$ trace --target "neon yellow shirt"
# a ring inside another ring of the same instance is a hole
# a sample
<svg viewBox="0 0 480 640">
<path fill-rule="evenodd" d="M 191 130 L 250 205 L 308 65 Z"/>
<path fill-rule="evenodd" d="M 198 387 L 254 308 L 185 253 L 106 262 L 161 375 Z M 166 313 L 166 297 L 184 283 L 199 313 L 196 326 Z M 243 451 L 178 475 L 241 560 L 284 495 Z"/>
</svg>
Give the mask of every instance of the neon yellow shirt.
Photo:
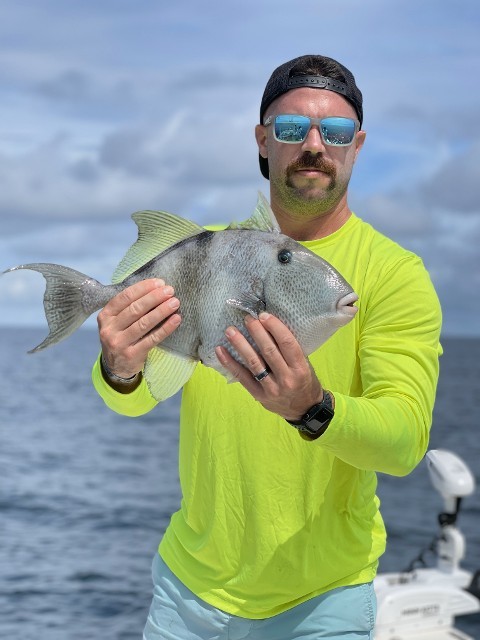
<svg viewBox="0 0 480 640">
<path fill-rule="evenodd" d="M 180 423 L 180 480 L 183 497 L 180 509 L 173 516 L 158 551 L 178 578 L 199 597 L 214 606 L 234 615 L 256 619 L 271 617 L 332 588 L 371 581 L 385 547 L 386 535 L 376 496 L 376 471 L 397 475 L 408 474 L 426 452 L 438 373 L 439 340 L 441 313 L 437 297 L 422 261 L 353 215 L 341 229 L 325 238 L 303 244 L 333 264 L 360 295 L 356 319 L 341 329 L 309 358 L 322 382 L 335 395 L 335 416 L 324 435 L 314 441 L 305 441 L 286 421 L 267 411 L 238 384 L 229 384 L 216 372 L 199 364 L 183 390 Z M 124 415 L 140 415 L 156 405 L 145 384 L 126 396 L 113 391 L 103 379 L 97 361 L 93 371 L 93 383 L 109 407 Z"/>
</svg>

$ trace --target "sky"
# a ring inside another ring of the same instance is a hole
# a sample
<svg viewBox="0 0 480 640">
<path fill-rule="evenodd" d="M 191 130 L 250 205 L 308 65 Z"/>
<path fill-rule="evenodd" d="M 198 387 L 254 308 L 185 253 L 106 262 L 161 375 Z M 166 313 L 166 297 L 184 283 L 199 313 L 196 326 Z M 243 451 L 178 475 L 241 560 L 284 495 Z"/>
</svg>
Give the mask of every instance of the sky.
<svg viewBox="0 0 480 640">
<path fill-rule="evenodd" d="M 362 0 L 288 2 L 281 0 L 204 1 L 122 0 L 1 0 L 0 17 L 0 271 L 25 262 L 63 263 L 107 283 L 120 259 L 136 238 L 136 228 L 129 215 L 140 209 L 163 209 L 204 224 L 248 218 L 255 205 L 258 189 L 268 195 L 268 183 L 259 172 L 254 131 L 264 86 L 274 68 L 297 55 L 316 53 L 336 58 L 353 72 L 364 97 L 364 127 L 368 135 L 350 183 L 349 206 L 360 217 L 423 258 L 437 290 L 444 311 L 444 335 L 480 336 L 480 161 L 480 36 L 480 5 L 477 0 Z M 44 284 L 41 275 L 19 270 L 0 277 L 0 325 L 45 325 L 42 303 Z"/>
</svg>

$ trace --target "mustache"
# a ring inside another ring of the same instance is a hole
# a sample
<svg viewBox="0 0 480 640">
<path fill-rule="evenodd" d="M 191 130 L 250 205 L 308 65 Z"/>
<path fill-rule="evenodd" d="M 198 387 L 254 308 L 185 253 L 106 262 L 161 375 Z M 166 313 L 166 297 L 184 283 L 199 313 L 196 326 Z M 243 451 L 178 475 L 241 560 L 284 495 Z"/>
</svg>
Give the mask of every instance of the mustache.
<svg viewBox="0 0 480 640">
<path fill-rule="evenodd" d="M 321 171 L 329 175 L 334 179 L 336 176 L 336 169 L 334 164 L 326 160 L 321 155 L 313 155 L 309 153 L 304 153 L 302 156 L 290 164 L 287 169 L 287 175 L 290 175 L 296 171 L 307 169 L 312 169 Z"/>
</svg>

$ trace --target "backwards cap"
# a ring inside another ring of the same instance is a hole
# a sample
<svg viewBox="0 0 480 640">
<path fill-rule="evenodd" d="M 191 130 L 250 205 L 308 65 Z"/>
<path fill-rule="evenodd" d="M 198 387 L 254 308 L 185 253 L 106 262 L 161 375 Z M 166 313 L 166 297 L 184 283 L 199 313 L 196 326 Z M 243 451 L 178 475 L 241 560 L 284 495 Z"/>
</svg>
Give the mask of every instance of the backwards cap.
<svg viewBox="0 0 480 640">
<path fill-rule="evenodd" d="M 361 128 L 363 120 L 363 103 L 362 94 L 356 84 L 353 74 L 344 66 L 332 58 L 316 55 L 305 55 L 294 59 L 279 66 L 272 74 L 264 90 L 260 108 L 260 123 L 263 123 L 265 113 L 269 105 L 280 96 L 292 89 L 303 87 L 308 87 L 333 91 L 343 96 L 355 108 Z M 260 169 L 265 178 L 269 179 L 268 159 L 259 156 Z"/>
</svg>

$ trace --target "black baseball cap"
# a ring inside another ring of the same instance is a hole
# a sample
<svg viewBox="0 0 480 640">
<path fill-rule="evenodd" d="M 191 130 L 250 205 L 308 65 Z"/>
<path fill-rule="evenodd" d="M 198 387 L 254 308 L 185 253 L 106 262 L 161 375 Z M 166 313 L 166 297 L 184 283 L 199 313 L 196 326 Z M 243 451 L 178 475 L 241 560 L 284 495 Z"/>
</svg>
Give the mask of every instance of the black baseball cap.
<svg viewBox="0 0 480 640">
<path fill-rule="evenodd" d="M 267 83 L 263 95 L 260 108 L 260 123 L 263 123 L 265 113 L 269 105 L 280 96 L 292 89 L 303 87 L 309 87 L 333 91 L 343 96 L 355 108 L 361 128 L 363 120 L 363 100 L 361 91 L 357 87 L 353 74 L 344 66 L 332 58 L 318 55 L 305 55 L 293 59 L 281 65 L 275 69 Z M 260 168 L 263 176 L 268 179 L 269 177 L 268 159 L 259 156 Z"/>
</svg>

